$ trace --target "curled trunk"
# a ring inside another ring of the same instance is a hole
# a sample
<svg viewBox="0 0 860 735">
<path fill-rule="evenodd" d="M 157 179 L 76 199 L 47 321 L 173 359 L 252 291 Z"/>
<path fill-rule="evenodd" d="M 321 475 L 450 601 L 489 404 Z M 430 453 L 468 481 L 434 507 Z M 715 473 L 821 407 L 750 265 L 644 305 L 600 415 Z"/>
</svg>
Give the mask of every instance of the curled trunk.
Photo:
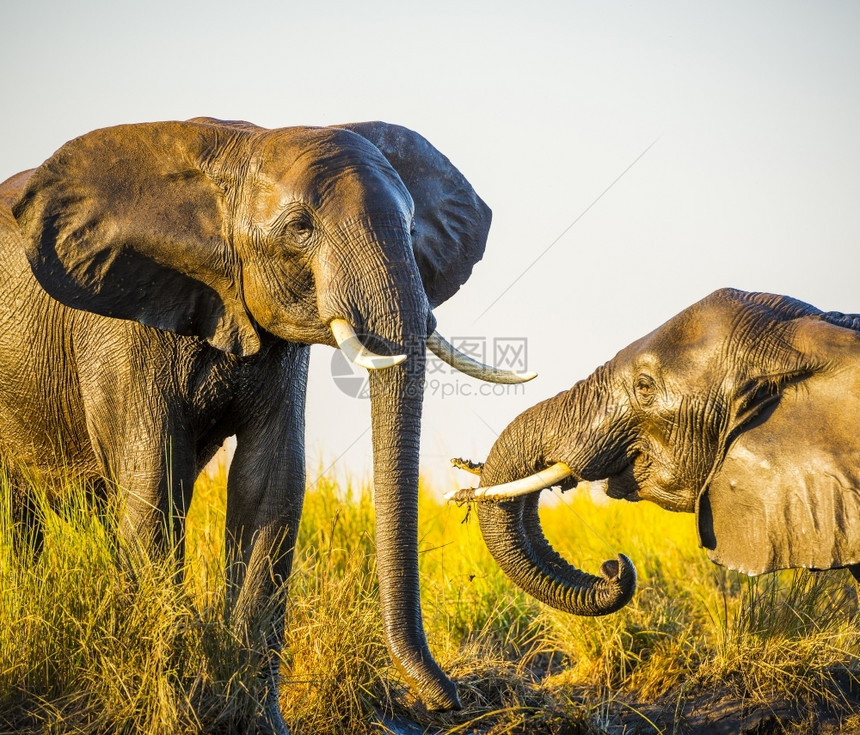
<svg viewBox="0 0 860 735">
<path fill-rule="evenodd" d="M 511 580 L 532 596 L 548 605 L 572 614 L 596 616 L 615 612 L 629 602 L 635 592 L 636 572 L 632 562 L 623 554 L 602 564 L 600 577 L 580 570 L 561 557 L 547 541 L 542 530 L 538 513 L 539 492 L 515 498 L 497 501 L 485 500 L 477 503 L 477 513 L 483 538 L 492 556 Z M 525 477 L 558 461 L 567 462 L 574 479 L 582 479 L 585 465 L 591 470 L 601 462 L 595 444 L 603 445 L 604 427 L 595 427 L 582 408 L 583 399 L 591 395 L 586 383 L 580 383 L 569 392 L 539 404 L 523 413 L 508 426 L 494 446 L 484 466 L 481 486 L 496 485 Z M 568 426 L 576 427 L 573 439 L 576 452 L 558 450 L 559 436 L 570 442 Z M 603 406 L 589 414 L 601 422 L 609 413 Z M 602 437 L 598 443 L 594 440 L 595 435 Z"/>
<path fill-rule="evenodd" d="M 513 500 L 496 502 L 488 501 L 477 503 L 477 511 L 482 535 L 491 554 L 510 579 L 529 594 L 548 605 L 572 614 L 597 616 L 617 611 L 631 599 L 636 587 L 636 573 L 631 561 L 623 554 L 602 564 L 600 577 L 581 571 L 563 559 L 547 542 L 541 528 L 538 512 L 539 492 Z"/>
</svg>

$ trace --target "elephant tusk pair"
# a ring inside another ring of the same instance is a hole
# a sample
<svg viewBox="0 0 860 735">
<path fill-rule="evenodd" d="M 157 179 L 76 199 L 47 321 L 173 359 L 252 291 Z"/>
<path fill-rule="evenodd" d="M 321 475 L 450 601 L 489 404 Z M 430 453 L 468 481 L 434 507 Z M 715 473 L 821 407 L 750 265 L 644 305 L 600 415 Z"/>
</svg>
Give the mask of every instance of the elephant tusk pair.
<svg viewBox="0 0 860 735">
<path fill-rule="evenodd" d="M 570 467 L 561 461 L 552 466 L 527 477 L 500 485 L 465 489 L 451 492 L 444 496 L 445 500 L 457 502 L 465 502 L 508 499 L 537 492 L 556 484 L 572 474 Z"/>
<path fill-rule="evenodd" d="M 490 382 L 509 384 L 526 382 L 537 376 L 534 372 L 522 373 L 505 370 L 483 364 L 456 349 L 435 330 L 427 339 L 427 348 L 452 367 L 470 376 Z M 373 353 L 362 344 L 350 323 L 343 319 L 333 319 L 330 324 L 333 335 L 339 347 L 350 361 L 367 369 L 385 369 L 401 363 L 406 359 L 406 355 L 383 356 Z"/>
</svg>

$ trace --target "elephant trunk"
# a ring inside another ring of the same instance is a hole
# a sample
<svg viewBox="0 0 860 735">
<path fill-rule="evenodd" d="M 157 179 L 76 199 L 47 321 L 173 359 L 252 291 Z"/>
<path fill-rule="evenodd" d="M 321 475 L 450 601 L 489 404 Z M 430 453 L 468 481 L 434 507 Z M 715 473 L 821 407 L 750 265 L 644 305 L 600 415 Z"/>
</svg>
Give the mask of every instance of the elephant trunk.
<svg viewBox="0 0 860 735">
<path fill-rule="evenodd" d="M 396 228 L 382 229 L 377 233 L 378 240 L 369 239 L 361 250 L 364 261 L 348 264 L 359 279 L 356 292 L 378 294 L 375 302 L 328 306 L 332 312 L 353 317 L 364 347 L 380 355 L 406 355 L 402 362 L 369 372 L 373 453 L 377 562 L 383 630 L 390 655 L 408 683 L 414 688 L 429 709 L 446 710 L 460 707 L 455 684 L 446 677 L 429 652 L 422 621 L 418 569 L 418 482 L 420 431 L 424 384 L 426 340 L 435 323 L 424 292 L 413 285 L 420 282 L 417 267 L 408 257 L 398 264 L 391 255 L 403 233 Z M 330 300 L 335 289 L 324 289 Z"/>
<path fill-rule="evenodd" d="M 630 560 L 621 553 L 617 558 L 603 563 L 600 577 L 583 572 L 566 561 L 553 549 L 544 536 L 538 514 L 539 492 L 507 500 L 478 502 L 477 509 L 481 532 L 490 553 L 512 581 L 535 598 L 553 607 L 577 615 L 604 615 L 618 610 L 632 598 L 636 584 L 636 572 Z M 523 413 L 508 426 L 492 449 L 483 470 L 481 486 L 495 485 L 518 479 L 561 460 L 570 466 L 572 479 L 599 479 L 591 476 L 599 452 L 592 435 L 601 433 L 592 429 L 581 431 L 575 441 L 576 451 L 572 454 L 557 448 L 557 438 L 566 433 L 556 430 L 563 425 L 585 426 L 591 422 L 576 419 L 583 411 L 582 404 L 586 397 L 587 383 L 579 383 L 570 391 L 535 406 Z M 605 417 L 608 413 L 604 407 L 590 415 Z"/>
<path fill-rule="evenodd" d="M 418 539 L 418 499 L 417 495 L 421 413 L 424 378 L 424 355 L 414 352 L 404 364 L 369 374 L 372 411 L 377 560 L 383 628 L 390 655 L 407 681 L 419 694 L 429 709 L 458 709 L 460 705 L 455 686 L 445 675 L 430 654 L 425 637 L 420 604 L 417 543 Z"/>
</svg>

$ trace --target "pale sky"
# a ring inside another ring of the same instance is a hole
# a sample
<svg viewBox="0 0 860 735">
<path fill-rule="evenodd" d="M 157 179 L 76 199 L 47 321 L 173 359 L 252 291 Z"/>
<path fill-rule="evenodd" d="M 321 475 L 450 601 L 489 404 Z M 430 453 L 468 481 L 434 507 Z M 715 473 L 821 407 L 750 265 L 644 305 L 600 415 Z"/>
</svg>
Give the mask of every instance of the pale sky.
<svg viewBox="0 0 860 735">
<path fill-rule="evenodd" d="M 450 337 L 474 337 L 491 351 L 495 339 L 527 340 L 528 366 L 540 376 L 522 389 L 480 396 L 480 384 L 465 376 L 429 375 L 421 466 L 442 491 L 469 481 L 446 470 L 450 456 L 483 459 L 499 431 L 522 409 L 567 387 L 674 314 L 721 286 L 788 294 L 829 310 L 860 312 L 860 9 L 855 2 L 466 2 L 283 2 L 159 1 L 146 3 L 30 0 L 4 6 L 0 28 L 0 71 L 6 100 L 0 120 L 0 179 L 39 164 L 63 143 L 91 129 L 122 123 L 207 116 L 244 119 L 269 127 L 383 119 L 420 131 L 461 169 L 495 213 L 486 254 L 461 292 L 436 311 L 440 330 Z M 369 403 L 343 394 L 331 378 L 332 349 L 314 347 L 308 409 L 309 478 L 331 464 L 341 477 L 369 472 Z"/>
</svg>

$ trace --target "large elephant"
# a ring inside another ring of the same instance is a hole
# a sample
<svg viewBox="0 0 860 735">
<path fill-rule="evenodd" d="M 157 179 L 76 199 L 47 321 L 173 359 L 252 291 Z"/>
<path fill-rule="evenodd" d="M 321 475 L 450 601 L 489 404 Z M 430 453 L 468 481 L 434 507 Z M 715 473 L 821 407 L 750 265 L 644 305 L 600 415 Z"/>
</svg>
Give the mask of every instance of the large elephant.
<svg viewBox="0 0 860 735">
<path fill-rule="evenodd" d="M 527 409 L 502 432 L 481 470 L 480 487 L 451 494 L 457 501 L 480 500 L 477 507 L 481 531 L 491 554 L 513 581 L 543 602 L 575 614 L 601 615 L 617 610 L 633 596 L 636 572 L 626 556 L 604 563 L 602 577 L 584 573 L 557 555 L 545 539 L 538 519 L 538 492 L 554 484 L 568 489 L 581 481 L 606 480 L 606 493 L 614 498 L 650 500 L 671 511 L 696 512 L 700 542 L 714 562 L 753 575 L 784 568 L 802 567 L 820 570 L 847 566 L 858 577 L 860 558 L 860 315 L 825 312 L 789 297 L 727 289 L 716 291 L 633 344 L 569 390 Z"/>
<path fill-rule="evenodd" d="M 262 129 L 248 123 L 201 119 L 130 125 L 93 131 L 66 144 L 41 166 L 0 184 L 0 267 L 6 278 L 0 297 L 0 451 L 6 461 L 45 476 L 62 469 L 90 478 L 109 478 L 125 493 L 120 532 L 164 548 L 168 515 L 177 545 L 182 543 L 182 510 L 187 507 L 196 476 L 226 437 L 235 434 L 238 444 L 229 474 L 227 518 L 228 557 L 240 560 L 231 571 L 241 588 L 233 615 L 251 622 L 263 601 L 289 574 L 305 489 L 304 414 L 309 343 L 339 344 L 346 354 L 372 370 L 370 380 L 379 580 L 384 633 L 393 659 L 430 708 L 457 708 L 457 692 L 428 652 L 420 611 L 417 554 L 417 492 L 419 440 L 426 344 L 451 358 L 450 346 L 435 334 L 432 309 L 457 292 L 483 253 L 492 214 L 458 170 L 422 137 L 404 128 L 377 122 L 318 128 Z M 267 715 L 271 729 L 284 731 L 276 697 L 277 657 L 273 656 Z M 454 356 L 454 362 L 473 373 L 481 369 Z M 494 373 L 496 380 L 520 380 L 516 375 Z"/>
</svg>

